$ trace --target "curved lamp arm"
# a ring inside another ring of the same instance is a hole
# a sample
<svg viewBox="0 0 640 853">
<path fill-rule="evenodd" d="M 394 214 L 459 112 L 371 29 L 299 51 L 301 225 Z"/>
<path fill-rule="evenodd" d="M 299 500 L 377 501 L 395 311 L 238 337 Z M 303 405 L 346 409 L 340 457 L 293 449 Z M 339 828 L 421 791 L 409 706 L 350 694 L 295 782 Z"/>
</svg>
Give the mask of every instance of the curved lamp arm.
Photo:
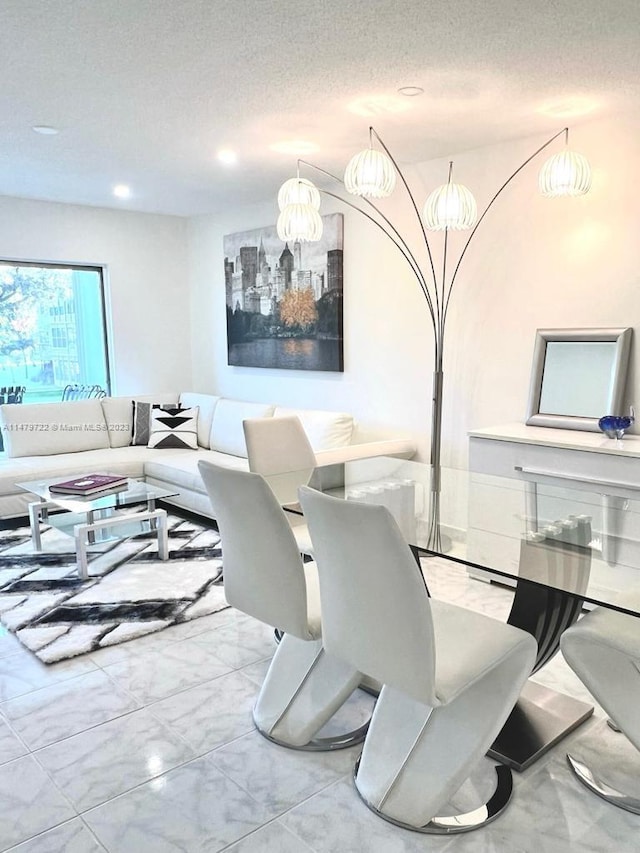
<svg viewBox="0 0 640 853">
<path fill-rule="evenodd" d="M 399 250 L 417 278 L 428 305 L 435 334 L 437 335 L 437 315 L 434 309 L 433 300 L 421 269 L 409 246 L 393 224 L 377 206 L 367 199 L 363 199 L 380 217 L 391 230 L 393 234 L 388 231 L 380 222 L 361 208 L 338 194 L 319 188 L 320 192 L 339 201 L 364 216 L 376 225 Z M 298 163 L 309 167 L 331 178 L 343 186 L 343 182 L 339 177 L 324 169 L 308 161 L 299 158 Z M 434 274 L 434 288 L 435 286 L 435 272 Z"/>
<path fill-rule="evenodd" d="M 461 253 L 455 268 L 447 294 L 444 314 L 445 320 L 447 315 L 448 306 L 455 280 L 464 256 L 475 234 L 486 215 L 497 199 L 516 176 L 539 154 L 558 138 L 563 134 L 568 134 L 568 128 L 564 128 L 550 138 L 517 168 L 501 186 L 487 205 L 482 214 L 476 223 Z"/>
</svg>

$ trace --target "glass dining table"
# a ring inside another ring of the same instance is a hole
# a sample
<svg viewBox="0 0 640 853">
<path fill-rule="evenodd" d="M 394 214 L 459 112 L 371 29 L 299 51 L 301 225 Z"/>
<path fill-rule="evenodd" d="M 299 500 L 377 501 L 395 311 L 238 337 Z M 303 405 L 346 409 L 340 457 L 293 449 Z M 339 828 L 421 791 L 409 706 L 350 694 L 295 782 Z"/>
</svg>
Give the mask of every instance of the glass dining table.
<svg viewBox="0 0 640 853">
<path fill-rule="evenodd" d="M 304 483 L 341 499 L 383 504 L 393 515 L 416 557 L 438 557 L 475 579 L 497 585 L 513 592 L 508 622 L 530 632 L 538 642 L 538 654 L 532 674 L 545 666 L 558 651 L 561 633 L 576 621 L 583 609 L 601 605 L 639 618 L 640 614 L 628 593 L 640 586 L 640 487 L 550 476 L 515 470 L 512 478 L 445 468 L 440 470 L 440 490 L 435 498 L 431 465 L 392 457 L 374 457 L 269 475 L 266 479 L 286 512 L 301 514 L 296 489 Z M 519 771 L 525 769 L 593 713 L 592 706 L 529 679 L 518 702 L 489 755 Z M 429 588 L 429 559 L 420 561 Z M 434 519 L 434 497 L 439 509 Z"/>
</svg>

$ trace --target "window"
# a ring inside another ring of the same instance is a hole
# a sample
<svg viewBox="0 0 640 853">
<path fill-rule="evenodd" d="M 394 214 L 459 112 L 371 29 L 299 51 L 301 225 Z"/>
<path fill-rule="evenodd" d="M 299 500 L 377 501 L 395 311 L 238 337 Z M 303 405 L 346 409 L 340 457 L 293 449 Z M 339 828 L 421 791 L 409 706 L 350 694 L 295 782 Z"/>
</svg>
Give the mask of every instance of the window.
<svg viewBox="0 0 640 853">
<path fill-rule="evenodd" d="M 0 260 L 0 388 L 25 387 L 24 402 L 40 402 L 60 400 L 66 384 L 97 385 L 110 392 L 102 268 L 24 263 L 20 264 Z"/>
<path fill-rule="evenodd" d="M 55 348 L 66 348 L 68 343 L 65 331 L 66 330 L 55 327 L 52 327 L 51 331 L 52 341 L 52 346 Z"/>
</svg>

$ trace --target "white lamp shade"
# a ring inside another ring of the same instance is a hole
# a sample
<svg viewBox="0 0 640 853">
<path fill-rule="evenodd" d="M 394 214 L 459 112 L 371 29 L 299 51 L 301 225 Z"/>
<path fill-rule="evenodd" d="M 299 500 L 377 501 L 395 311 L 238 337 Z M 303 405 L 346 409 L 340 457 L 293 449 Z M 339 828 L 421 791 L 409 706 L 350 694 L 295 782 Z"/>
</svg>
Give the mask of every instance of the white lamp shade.
<svg viewBox="0 0 640 853">
<path fill-rule="evenodd" d="M 470 190 L 462 184 L 448 183 L 439 187 L 430 194 L 426 201 L 423 211 L 423 217 L 427 228 L 432 231 L 449 230 L 468 230 L 474 226 L 477 216 L 477 207 L 475 199 Z"/>
<path fill-rule="evenodd" d="M 347 166 L 344 176 L 344 184 L 347 191 L 352 195 L 376 198 L 381 198 L 390 196 L 396 185 L 396 174 L 393 164 L 388 156 L 383 152 L 370 148 L 354 155 Z"/>
<path fill-rule="evenodd" d="M 542 195 L 547 197 L 576 196 L 586 194 L 591 186 L 591 167 L 586 157 L 568 149 L 566 149 L 548 159 L 542 167 L 539 174 L 539 188 Z"/>
<path fill-rule="evenodd" d="M 278 204 L 281 211 L 287 206 L 291 204 L 309 204 L 317 210 L 319 210 L 321 202 L 319 191 L 312 182 L 306 179 L 297 177 L 289 179 L 283 183 L 278 194 Z"/>
<path fill-rule="evenodd" d="M 277 223 L 278 238 L 284 242 L 296 241 L 305 242 L 315 242 L 321 239 L 323 228 L 322 220 L 317 210 L 309 204 L 296 204 L 288 204 L 279 215 Z"/>
</svg>

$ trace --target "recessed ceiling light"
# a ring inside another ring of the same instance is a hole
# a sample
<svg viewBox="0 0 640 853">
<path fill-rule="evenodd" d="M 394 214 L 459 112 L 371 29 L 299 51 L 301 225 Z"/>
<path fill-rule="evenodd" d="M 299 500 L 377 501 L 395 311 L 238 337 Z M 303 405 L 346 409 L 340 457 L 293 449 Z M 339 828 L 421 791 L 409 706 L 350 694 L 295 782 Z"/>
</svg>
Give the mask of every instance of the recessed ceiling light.
<svg viewBox="0 0 640 853">
<path fill-rule="evenodd" d="M 113 194 L 117 197 L 122 199 L 126 199 L 130 197 L 131 193 L 129 186 L 122 184 L 118 184 L 113 187 Z"/>
<path fill-rule="evenodd" d="M 217 153 L 217 157 L 220 162 L 226 165 L 233 165 L 237 163 L 237 156 L 236 152 L 231 149 L 220 149 Z"/>
<path fill-rule="evenodd" d="M 411 108 L 408 101 L 396 95 L 382 94 L 365 96 L 357 99 L 348 105 L 347 109 L 354 114 L 365 117 L 372 117 L 380 115 L 400 113 L 408 110 Z"/>
<path fill-rule="evenodd" d="M 37 133 L 43 135 L 55 135 L 59 133 L 58 129 L 54 127 L 45 125 L 37 125 L 32 127 L 32 130 Z"/>
<path fill-rule="evenodd" d="M 408 97 L 414 97 L 420 95 L 424 93 L 424 89 L 422 87 L 414 86 L 405 86 L 401 87 L 397 90 L 399 94 Z"/>
<path fill-rule="evenodd" d="M 270 149 L 276 152 L 291 155 L 304 155 L 313 153 L 319 150 L 319 146 L 315 143 L 304 140 L 286 140 L 269 145 Z"/>
</svg>

